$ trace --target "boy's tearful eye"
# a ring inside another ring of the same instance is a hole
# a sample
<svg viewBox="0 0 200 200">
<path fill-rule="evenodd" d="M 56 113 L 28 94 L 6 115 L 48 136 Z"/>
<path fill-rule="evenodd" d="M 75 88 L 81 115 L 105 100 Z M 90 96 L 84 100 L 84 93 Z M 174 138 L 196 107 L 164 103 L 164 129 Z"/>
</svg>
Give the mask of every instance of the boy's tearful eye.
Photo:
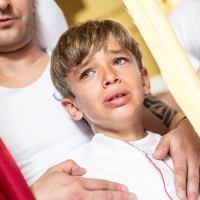
<svg viewBox="0 0 200 200">
<path fill-rule="evenodd" d="M 115 66 L 117 66 L 125 64 L 127 61 L 127 59 L 123 58 L 119 58 L 115 60 L 113 64 Z"/>
<path fill-rule="evenodd" d="M 80 79 L 83 79 L 89 77 L 95 73 L 95 72 L 90 69 L 89 69 L 85 71 L 81 74 Z"/>
</svg>

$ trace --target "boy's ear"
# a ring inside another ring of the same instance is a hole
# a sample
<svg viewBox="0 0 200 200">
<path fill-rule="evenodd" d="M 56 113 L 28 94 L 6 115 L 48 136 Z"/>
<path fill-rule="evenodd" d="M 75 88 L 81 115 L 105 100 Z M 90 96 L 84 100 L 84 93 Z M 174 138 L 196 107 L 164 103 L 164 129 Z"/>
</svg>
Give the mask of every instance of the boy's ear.
<svg viewBox="0 0 200 200">
<path fill-rule="evenodd" d="M 144 94 L 149 94 L 150 92 L 150 82 L 148 72 L 146 68 L 144 67 L 143 66 L 141 70 L 141 74 L 143 85 L 143 90 Z"/>
<path fill-rule="evenodd" d="M 83 115 L 82 111 L 78 109 L 73 101 L 67 98 L 63 98 L 61 101 L 61 103 L 64 108 L 68 113 L 74 120 L 81 120 L 83 116 Z"/>
</svg>

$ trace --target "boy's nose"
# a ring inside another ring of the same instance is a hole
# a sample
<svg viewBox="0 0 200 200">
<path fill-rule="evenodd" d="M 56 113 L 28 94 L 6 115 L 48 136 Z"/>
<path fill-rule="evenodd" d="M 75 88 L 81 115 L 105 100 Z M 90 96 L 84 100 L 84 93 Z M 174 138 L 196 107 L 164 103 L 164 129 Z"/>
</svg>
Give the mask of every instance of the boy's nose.
<svg viewBox="0 0 200 200">
<path fill-rule="evenodd" d="M 116 70 L 107 69 L 106 72 L 104 72 L 103 86 L 104 88 L 108 87 L 108 86 L 113 84 L 120 83 L 121 79 L 120 81 L 120 78 L 115 71 Z"/>
<path fill-rule="evenodd" d="M 6 9 L 9 5 L 10 0 L 0 0 L 0 12 L 6 10 Z"/>
</svg>

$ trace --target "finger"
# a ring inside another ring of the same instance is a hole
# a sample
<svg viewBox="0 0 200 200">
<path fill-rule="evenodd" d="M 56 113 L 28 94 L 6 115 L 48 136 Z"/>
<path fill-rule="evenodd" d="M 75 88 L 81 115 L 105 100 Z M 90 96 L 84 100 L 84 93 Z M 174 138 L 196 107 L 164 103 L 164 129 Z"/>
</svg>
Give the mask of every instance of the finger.
<svg viewBox="0 0 200 200">
<path fill-rule="evenodd" d="M 187 167 L 187 163 L 184 157 L 182 157 L 180 153 L 176 152 L 178 153 L 175 155 L 173 155 L 172 159 L 174 163 L 174 177 L 175 187 L 177 195 L 180 199 L 186 199 L 186 187 Z"/>
<path fill-rule="evenodd" d="M 75 176 L 80 176 L 86 173 L 86 170 L 78 165 L 73 161 L 72 160 L 68 160 L 66 161 L 65 161 L 59 164 L 52 167 L 51 170 L 52 171 L 59 172 L 63 172 L 67 174 L 69 174 Z"/>
<path fill-rule="evenodd" d="M 153 157 L 156 159 L 164 159 L 168 153 L 170 148 L 170 138 L 169 140 L 170 135 L 169 133 L 166 135 L 161 137 L 161 138 L 156 148 L 154 154 L 153 152 Z"/>
<path fill-rule="evenodd" d="M 187 198 L 188 200 L 193 199 L 191 200 L 195 199 L 198 199 L 199 189 L 199 165 L 198 165 L 195 163 L 191 161 L 192 162 L 188 162 L 188 169 L 187 186 Z"/>
<path fill-rule="evenodd" d="M 109 181 L 105 180 L 95 179 L 91 178 L 87 178 L 79 177 L 79 178 L 82 182 L 83 183 L 83 187 L 88 190 L 106 190 L 119 191 L 128 192 L 128 188 L 125 185 Z"/>
<path fill-rule="evenodd" d="M 106 190 L 104 191 L 97 191 L 93 192 L 93 195 L 91 199 L 100 200 L 137 200 L 137 198 L 135 194 L 126 192 L 110 191 Z"/>
</svg>

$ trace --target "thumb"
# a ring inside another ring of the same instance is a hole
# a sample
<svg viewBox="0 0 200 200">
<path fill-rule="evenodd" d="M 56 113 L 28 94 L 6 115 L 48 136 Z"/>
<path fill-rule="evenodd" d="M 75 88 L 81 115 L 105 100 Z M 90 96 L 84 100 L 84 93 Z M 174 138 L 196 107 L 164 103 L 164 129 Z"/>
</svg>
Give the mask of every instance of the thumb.
<svg viewBox="0 0 200 200">
<path fill-rule="evenodd" d="M 160 160 L 165 158 L 168 153 L 170 149 L 170 145 L 169 136 L 168 136 L 169 134 L 166 135 L 161 137 L 161 138 L 156 148 L 154 154 L 153 152 L 153 156 L 155 159 L 159 159 Z"/>
<path fill-rule="evenodd" d="M 86 170 L 75 163 L 75 162 L 71 160 L 66 160 L 68 161 L 65 161 L 55 166 L 56 170 L 56 171 L 63 172 L 70 175 L 76 176 L 80 176 L 86 173 Z"/>
</svg>

